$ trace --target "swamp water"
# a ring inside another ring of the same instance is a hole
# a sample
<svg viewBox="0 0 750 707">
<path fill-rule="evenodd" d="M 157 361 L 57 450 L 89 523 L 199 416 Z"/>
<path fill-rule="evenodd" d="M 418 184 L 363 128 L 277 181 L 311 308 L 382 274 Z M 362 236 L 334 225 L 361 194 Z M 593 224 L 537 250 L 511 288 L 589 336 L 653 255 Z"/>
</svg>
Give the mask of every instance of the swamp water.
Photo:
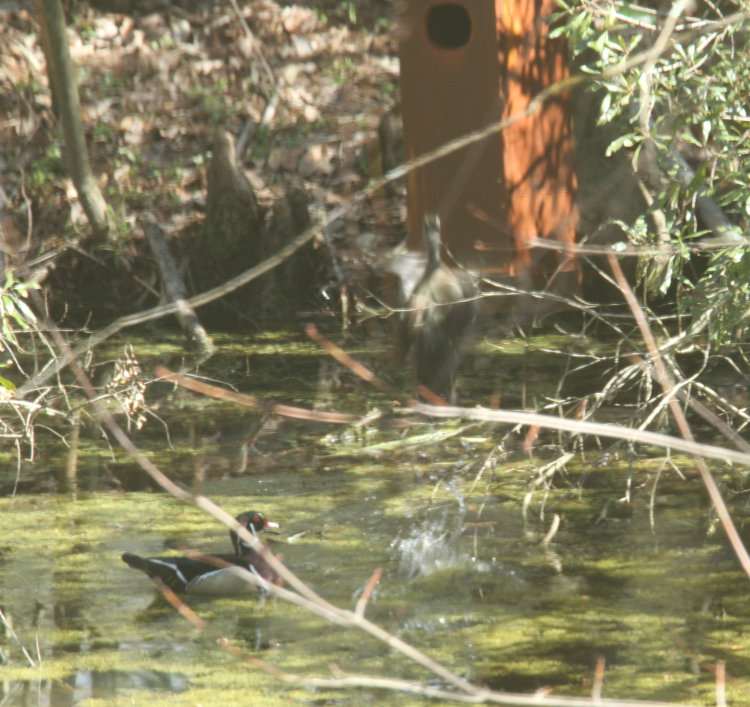
<svg viewBox="0 0 750 707">
<path fill-rule="evenodd" d="M 551 490 L 536 489 L 524 523 L 523 502 L 543 463 L 516 451 L 487 467 L 484 462 L 509 431 L 505 426 L 428 421 L 396 415 L 364 429 L 288 421 L 262 424 L 257 412 L 164 387 L 148 404 L 162 422 L 150 422 L 134 439 L 166 471 L 187 486 L 200 482 L 202 492 L 233 514 L 256 508 L 281 525 L 281 535 L 268 537 L 287 565 L 332 604 L 352 609 L 376 567 L 384 572 L 366 610 L 367 617 L 467 679 L 499 690 L 529 693 L 545 687 L 560 695 L 590 696 L 594 664 L 600 656 L 607 660 L 602 696 L 715 705 L 714 664 L 726 662 L 728 699 L 731 705 L 750 705 L 750 591 L 720 532 L 710 532 L 714 519 L 689 459 L 672 458 L 687 480 L 661 469 L 661 456 L 615 459 L 583 474 L 578 460 L 556 476 Z M 142 473 L 119 451 L 102 455 L 103 438 L 89 429 L 81 448 L 77 494 L 21 493 L 0 499 L 0 608 L 18 640 L 5 627 L 0 644 L 0 705 L 184 704 L 189 705 L 360 704 L 426 705 L 424 698 L 368 688 L 310 689 L 290 685 L 225 653 L 215 642 L 221 635 L 266 664 L 306 678 L 347 674 L 442 682 L 388 647 L 361 632 L 332 625 L 302 609 L 271 598 L 187 598 L 187 603 L 210 627 L 204 635 L 176 613 L 145 576 L 121 563 L 121 553 L 164 554 L 184 545 L 203 551 L 227 552 L 228 531 L 198 509 L 144 488 Z M 270 338 L 247 353 L 225 340 L 210 375 L 250 393 L 288 403 L 365 414 L 390 404 L 311 347 Z M 547 362 L 530 358 L 523 366 L 540 391 L 556 379 Z M 555 513 L 561 517 L 561 527 L 549 545 L 540 543 Z M 41 450 L 35 466 L 21 468 L 21 486 L 45 463 Z M 506 352 L 502 364 L 508 372 L 522 365 Z M 633 480 L 630 502 L 622 502 L 629 473 Z M 350 352 L 362 359 L 373 353 L 371 345 Z M 590 465 L 598 458 L 596 450 L 585 452 Z M 49 466 L 65 466 L 50 455 Z M 471 403 L 487 404 L 479 393 Z"/>
</svg>

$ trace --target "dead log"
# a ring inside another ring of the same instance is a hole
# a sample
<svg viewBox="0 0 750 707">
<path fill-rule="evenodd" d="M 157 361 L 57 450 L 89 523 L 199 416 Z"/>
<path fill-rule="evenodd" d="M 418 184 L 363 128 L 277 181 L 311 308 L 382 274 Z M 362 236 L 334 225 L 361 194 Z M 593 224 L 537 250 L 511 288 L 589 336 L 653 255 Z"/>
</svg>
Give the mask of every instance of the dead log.
<svg viewBox="0 0 750 707">
<path fill-rule="evenodd" d="M 180 276 L 175 262 L 169 250 L 163 231 L 159 225 L 150 219 L 142 219 L 141 224 L 160 271 L 167 299 L 179 306 L 176 315 L 192 349 L 197 353 L 201 361 L 211 356 L 215 350 L 212 340 L 200 322 L 192 306 L 187 302 L 188 296 L 186 288 Z"/>
</svg>

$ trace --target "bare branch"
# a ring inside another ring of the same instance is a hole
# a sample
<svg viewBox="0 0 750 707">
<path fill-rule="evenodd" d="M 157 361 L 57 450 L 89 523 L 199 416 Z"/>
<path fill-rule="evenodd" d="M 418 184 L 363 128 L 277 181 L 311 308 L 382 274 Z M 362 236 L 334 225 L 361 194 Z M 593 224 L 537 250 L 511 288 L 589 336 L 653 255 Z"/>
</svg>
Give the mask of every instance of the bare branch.
<svg viewBox="0 0 750 707">
<path fill-rule="evenodd" d="M 355 615 L 358 619 L 363 617 L 368 602 L 375 588 L 379 582 L 382 574 L 382 568 L 376 568 L 370 578 L 355 608 Z"/>
<path fill-rule="evenodd" d="M 608 260 L 618 285 L 635 318 L 645 342 L 659 382 L 669 402 L 670 410 L 685 441 L 694 443 L 694 437 L 684 414 L 675 396 L 675 386 L 665 366 L 650 328 L 633 292 L 624 275 L 615 256 L 610 253 Z M 734 551 L 745 573 L 750 577 L 750 557 L 736 529 L 716 483 L 702 458 L 696 453 L 696 465 Z"/>
<path fill-rule="evenodd" d="M 259 409 L 267 413 L 295 419 L 338 424 L 359 424 L 363 418 L 352 414 L 319 411 L 265 401 L 255 397 L 231 391 L 212 385 L 204 383 L 188 376 L 171 371 L 164 366 L 158 365 L 155 369 L 155 375 L 159 378 L 176 384 L 203 395 L 232 402 L 249 407 Z"/>
</svg>

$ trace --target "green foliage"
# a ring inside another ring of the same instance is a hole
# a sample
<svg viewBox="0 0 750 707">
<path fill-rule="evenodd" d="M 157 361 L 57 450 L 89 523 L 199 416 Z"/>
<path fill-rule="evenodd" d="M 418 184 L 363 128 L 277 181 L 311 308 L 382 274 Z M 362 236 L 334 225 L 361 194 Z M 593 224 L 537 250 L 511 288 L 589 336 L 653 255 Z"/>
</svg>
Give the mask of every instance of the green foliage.
<svg viewBox="0 0 750 707">
<path fill-rule="evenodd" d="M 608 155 L 627 149 L 635 167 L 660 176 L 648 182 L 653 198 L 649 211 L 661 210 L 673 247 L 673 255 L 658 279 L 644 277 L 652 269 L 640 268 L 649 289 L 664 292 L 675 278 L 681 278 L 681 268 L 691 255 L 688 248 L 703 232 L 695 200 L 704 195 L 715 199 L 731 223 L 742 227 L 750 214 L 750 142 L 748 138 L 750 81 L 750 38 L 744 26 L 748 15 L 729 16 L 739 8 L 731 2 L 703 3 L 695 6 L 695 14 L 680 16 L 662 51 L 654 51 L 668 18 L 654 10 L 621 0 L 580 4 L 560 0 L 561 11 L 553 19 L 553 35 L 567 35 L 581 72 L 591 77 L 590 87 L 602 96 L 598 122 L 617 126 L 617 136 L 608 147 Z M 743 280 L 748 281 L 748 259 L 743 246 L 714 253 L 704 274 L 695 283 L 691 294 L 679 302 L 684 311 L 699 318 L 707 307 L 717 307 L 711 326 L 711 338 L 718 343 L 750 332 L 744 323 L 747 304 Z M 644 233 L 644 222 L 628 231 L 639 235 L 632 241 L 642 244 L 656 242 L 654 234 Z M 695 173 L 692 177 L 676 166 L 675 155 L 686 158 Z M 725 297 L 728 287 L 733 295 Z"/>
<path fill-rule="evenodd" d="M 61 144 L 57 141 L 48 145 L 43 155 L 32 161 L 30 173 L 30 185 L 34 188 L 39 188 L 46 183 L 54 181 L 65 174 L 62 156 Z"/>
<path fill-rule="evenodd" d="M 91 134 L 91 139 L 95 142 L 100 142 L 107 143 L 113 141 L 113 133 L 111 125 L 101 122 L 96 124 L 92 127 Z"/>
<path fill-rule="evenodd" d="M 330 66 L 330 73 L 333 80 L 338 84 L 345 84 L 356 72 L 356 66 L 352 57 L 348 56 L 334 59 Z"/>
<path fill-rule="evenodd" d="M 26 81 L 21 81 L 11 84 L 12 91 L 21 95 L 28 95 L 32 96 L 42 91 L 42 86 L 35 77 L 30 75 Z"/>
<path fill-rule="evenodd" d="M 142 162 L 142 155 L 138 147 L 127 145 L 122 145 L 117 148 L 117 155 L 126 163 L 132 166 L 139 166 Z"/>
<path fill-rule="evenodd" d="M 380 85 L 380 89 L 383 95 L 390 97 L 395 97 L 397 93 L 397 87 L 393 82 L 387 81 Z"/>
<path fill-rule="evenodd" d="M 105 73 L 99 77 L 98 89 L 103 91 L 110 95 L 115 96 L 121 95 L 126 89 L 125 82 L 121 77 L 109 73 Z"/>
<path fill-rule="evenodd" d="M 325 25 L 332 21 L 333 23 L 344 22 L 354 26 L 358 23 L 357 3 L 346 0 L 342 2 L 328 4 L 324 7 L 317 6 L 312 9 L 316 14 L 319 24 Z"/>
<path fill-rule="evenodd" d="M 356 7 L 355 3 L 351 2 L 345 2 L 346 8 L 348 21 L 352 24 L 356 24 L 357 20 L 357 16 Z"/>
<path fill-rule="evenodd" d="M 17 333 L 28 331 L 36 324 L 36 318 L 33 312 L 24 301 L 30 289 L 37 289 L 38 285 L 34 283 L 24 283 L 16 280 L 11 273 L 7 273 L 4 287 L 0 291 L 0 351 L 5 351 L 9 348 L 20 349 Z M 0 385 L 7 388 L 6 382 L 2 378 Z"/>
<path fill-rule="evenodd" d="M 710 312 L 708 331 L 710 340 L 718 345 L 729 345 L 750 339 L 750 251 L 743 245 L 719 251 L 712 256 L 705 274 L 697 285 L 684 299 L 685 307 L 697 316 L 705 312 Z"/>
<path fill-rule="evenodd" d="M 386 17 L 381 17 L 376 20 L 376 27 L 378 31 L 383 32 L 387 32 L 391 24 L 390 20 Z"/>
<path fill-rule="evenodd" d="M 228 86 L 225 78 L 220 78 L 209 88 L 200 85 L 186 89 L 185 94 L 193 98 L 198 103 L 202 104 L 203 109 L 207 123 L 212 126 L 220 125 L 226 122 L 227 118 L 231 114 L 231 110 L 227 102 Z"/>
<path fill-rule="evenodd" d="M 85 18 L 80 18 L 80 26 L 78 31 L 81 39 L 87 42 L 94 42 L 97 38 L 97 32 L 94 26 Z"/>
</svg>

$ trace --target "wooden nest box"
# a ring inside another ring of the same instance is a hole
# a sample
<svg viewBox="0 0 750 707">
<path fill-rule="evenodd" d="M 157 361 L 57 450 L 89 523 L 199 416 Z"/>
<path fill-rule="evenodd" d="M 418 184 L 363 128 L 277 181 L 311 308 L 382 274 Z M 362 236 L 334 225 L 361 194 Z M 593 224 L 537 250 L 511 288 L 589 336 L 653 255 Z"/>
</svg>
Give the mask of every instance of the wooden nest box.
<svg viewBox="0 0 750 707">
<path fill-rule="evenodd" d="M 438 212 L 443 224 L 443 238 L 448 249 L 460 264 L 525 285 L 541 287 L 567 271 L 568 292 L 578 284 L 578 266 L 573 253 L 576 216 L 574 202 L 576 183 L 572 165 L 573 140 L 567 95 L 559 94 L 548 99 L 539 110 L 486 137 L 411 172 L 407 179 L 408 227 L 411 247 L 420 248 L 423 215 Z M 450 141 L 525 112 L 534 95 L 569 75 L 565 39 L 548 39 L 544 16 L 554 11 L 554 0 L 407 0 L 402 4 L 400 55 L 405 157 L 409 161 Z M 558 249 L 536 248 L 541 239 L 554 239 Z"/>
</svg>

